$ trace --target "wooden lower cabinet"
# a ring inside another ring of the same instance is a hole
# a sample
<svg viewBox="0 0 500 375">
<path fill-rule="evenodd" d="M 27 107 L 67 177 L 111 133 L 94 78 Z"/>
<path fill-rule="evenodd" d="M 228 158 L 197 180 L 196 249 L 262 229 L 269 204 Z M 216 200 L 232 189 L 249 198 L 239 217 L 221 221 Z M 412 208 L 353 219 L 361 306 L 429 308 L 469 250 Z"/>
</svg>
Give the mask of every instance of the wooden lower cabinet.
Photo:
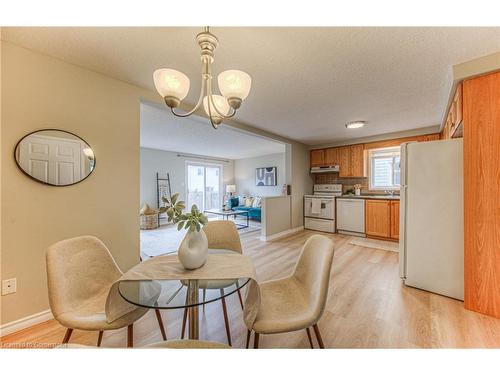
<svg viewBox="0 0 500 375">
<path fill-rule="evenodd" d="M 369 237 L 392 240 L 399 240 L 399 201 L 391 200 L 375 200 L 367 199 L 365 202 L 365 232 L 368 238 Z"/>
<path fill-rule="evenodd" d="M 390 202 L 391 218 L 391 238 L 397 240 L 399 240 L 399 229 L 400 207 L 400 202 L 398 201 L 392 201 Z"/>
<path fill-rule="evenodd" d="M 391 225 L 390 215 L 391 217 L 390 200 L 370 200 L 366 199 L 365 202 L 365 231 L 367 236 L 371 236 L 383 238 L 387 238 L 391 237 Z"/>
</svg>

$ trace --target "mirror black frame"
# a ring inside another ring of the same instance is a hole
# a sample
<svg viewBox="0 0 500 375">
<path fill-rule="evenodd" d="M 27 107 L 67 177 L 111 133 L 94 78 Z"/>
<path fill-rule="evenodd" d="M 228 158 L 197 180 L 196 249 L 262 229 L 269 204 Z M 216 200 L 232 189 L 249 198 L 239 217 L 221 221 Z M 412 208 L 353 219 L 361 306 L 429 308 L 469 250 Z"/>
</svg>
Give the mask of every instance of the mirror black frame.
<svg viewBox="0 0 500 375">
<path fill-rule="evenodd" d="M 86 176 L 80 180 L 71 184 L 59 185 L 52 184 L 38 179 L 32 176 L 23 169 L 18 162 L 16 156 L 17 150 L 20 144 L 23 140 L 31 135 L 38 133 L 42 131 L 57 131 L 69 134 L 81 140 L 93 150 L 92 146 L 84 139 L 78 135 L 69 131 L 55 128 L 43 128 L 31 132 L 22 137 L 15 145 L 13 154 L 14 158 L 14 162 L 15 162 L 19 170 L 21 170 L 23 174 L 29 177 L 30 179 L 42 184 L 55 187 L 66 187 L 75 185 L 82 182 L 88 178 L 93 173 L 96 168 L 97 163 L 96 161 L 95 152 L 93 157 L 94 165 L 92 171 Z"/>
</svg>

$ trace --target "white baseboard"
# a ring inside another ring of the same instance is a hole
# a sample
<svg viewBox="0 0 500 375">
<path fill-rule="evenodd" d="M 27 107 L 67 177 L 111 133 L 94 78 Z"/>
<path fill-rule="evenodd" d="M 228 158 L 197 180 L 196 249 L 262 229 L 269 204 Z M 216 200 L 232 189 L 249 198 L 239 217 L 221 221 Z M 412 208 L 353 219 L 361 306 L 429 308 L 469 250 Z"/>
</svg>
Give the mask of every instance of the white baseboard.
<svg viewBox="0 0 500 375">
<path fill-rule="evenodd" d="M 259 238 L 260 240 L 265 242 L 273 240 L 284 237 L 289 236 L 297 232 L 304 230 L 304 226 L 299 226 L 301 227 L 297 227 L 284 231 L 268 236 L 260 236 Z"/>
<path fill-rule="evenodd" d="M 0 338 L 7 335 L 21 330 L 46 321 L 53 319 L 53 316 L 50 310 L 47 310 L 10 322 L 0 326 Z"/>
</svg>

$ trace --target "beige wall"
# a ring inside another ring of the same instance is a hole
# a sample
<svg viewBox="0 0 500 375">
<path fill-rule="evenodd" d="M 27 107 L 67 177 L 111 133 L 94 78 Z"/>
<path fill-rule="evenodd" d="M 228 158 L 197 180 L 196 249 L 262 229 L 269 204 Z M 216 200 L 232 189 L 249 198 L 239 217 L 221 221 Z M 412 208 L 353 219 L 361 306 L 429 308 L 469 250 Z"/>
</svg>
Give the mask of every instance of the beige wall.
<svg viewBox="0 0 500 375">
<path fill-rule="evenodd" d="M 303 226 L 303 195 L 312 193 L 312 187 L 313 183 L 311 175 L 309 172 L 310 165 L 309 164 L 309 151 L 307 146 L 293 142 L 289 148 L 290 153 L 291 171 L 292 198 L 291 196 L 292 218 L 292 228 L 297 228 Z"/>
<path fill-rule="evenodd" d="M 2 297 L 2 324 L 48 309 L 44 255 L 48 245 L 62 239 L 85 234 L 97 235 L 106 243 L 122 269 L 128 269 L 139 260 L 139 230 L 135 214 L 139 208 L 139 106 L 141 90 L 136 87 L 28 50 L 2 41 L 2 122 L 1 126 L 2 176 L 2 279 L 17 277 L 17 293 Z M 94 149 L 97 162 L 95 172 L 85 181 L 70 187 L 51 187 L 31 180 L 18 170 L 13 157 L 13 149 L 18 140 L 33 130 L 50 127 L 71 131 L 86 140 Z"/>
<path fill-rule="evenodd" d="M 249 196 L 253 197 L 258 196 L 262 197 L 271 196 L 277 196 L 282 194 L 283 186 L 286 182 L 286 170 L 285 161 L 286 157 L 285 152 L 280 153 L 270 154 L 250 158 L 238 159 L 234 161 L 234 180 L 236 187 L 236 194 L 242 196 Z M 277 178 L 275 186 L 256 186 L 256 168 L 261 168 L 264 167 L 277 167 Z M 283 151 L 285 150 L 285 146 L 283 144 Z"/>
<path fill-rule="evenodd" d="M 2 279 L 17 277 L 17 293 L 2 297 L 1 325 L 48 309 L 46 284 L 45 253 L 47 246 L 61 239 L 86 234 L 96 235 L 106 243 L 120 266 L 125 270 L 139 261 L 139 230 L 136 215 L 139 209 L 140 175 L 139 171 L 140 99 L 161 103 L 158 94 L 32 51 L 1 41 L 1 175 L 1 265 Z M 96 155 L 96 169 L 90 177 L 77 185 L 66 187 L 52 187 L 35 182 L 19 171 L 13 159 L 13 149 L 18 140 L 31 131 L 43 128 L 59 128 L 77 134 L 89 143 Z M 304 145 L 232 120 L 227 125 L 290 143 L 287 149 L 287 165 L 292 165 L 286 179 L 293 183 L 292 210 L 293 227 L 302 225 L 302 194 L 311 190 L 312 182 L 308 173 L 309 153 Z"/>
<path fill-rule="evenodd" d="M 276 197 L 266 197 L 262 199 L 262 225 L 261 234 L 263 238 L 265 238 L 291 229 L 291 196 L 278 196 Z"/>
</svg>

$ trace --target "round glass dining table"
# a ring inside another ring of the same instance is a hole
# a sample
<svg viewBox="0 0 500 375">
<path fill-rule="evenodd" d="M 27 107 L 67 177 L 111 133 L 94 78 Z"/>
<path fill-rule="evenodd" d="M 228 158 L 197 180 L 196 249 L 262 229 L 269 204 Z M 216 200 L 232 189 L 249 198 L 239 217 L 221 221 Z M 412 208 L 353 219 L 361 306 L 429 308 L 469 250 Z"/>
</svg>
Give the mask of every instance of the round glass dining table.
<svg viewBox="0 0 500 375">
<path fill-rule="evenodd" d="M 199 339 L 199 306 L 207 304 L 219 300 L 237 292 L 249 282 L 250 278 L 240 278 L 238 279 L 219 279 L 215 280 L 199 279 L 180 279 L 158 280 L 123 280 L 119 282 L 118 287 L 119 294 L 128 302 L 134 305 L 147 308 L 158 309 L 173 309 L 188 308 L 189 320 L 189 339 Z M 211 253 L 220 253 L 223 251 L 208 251 Z M 200 291 L 204 295 L 200 300 Z"/>
</svg>

